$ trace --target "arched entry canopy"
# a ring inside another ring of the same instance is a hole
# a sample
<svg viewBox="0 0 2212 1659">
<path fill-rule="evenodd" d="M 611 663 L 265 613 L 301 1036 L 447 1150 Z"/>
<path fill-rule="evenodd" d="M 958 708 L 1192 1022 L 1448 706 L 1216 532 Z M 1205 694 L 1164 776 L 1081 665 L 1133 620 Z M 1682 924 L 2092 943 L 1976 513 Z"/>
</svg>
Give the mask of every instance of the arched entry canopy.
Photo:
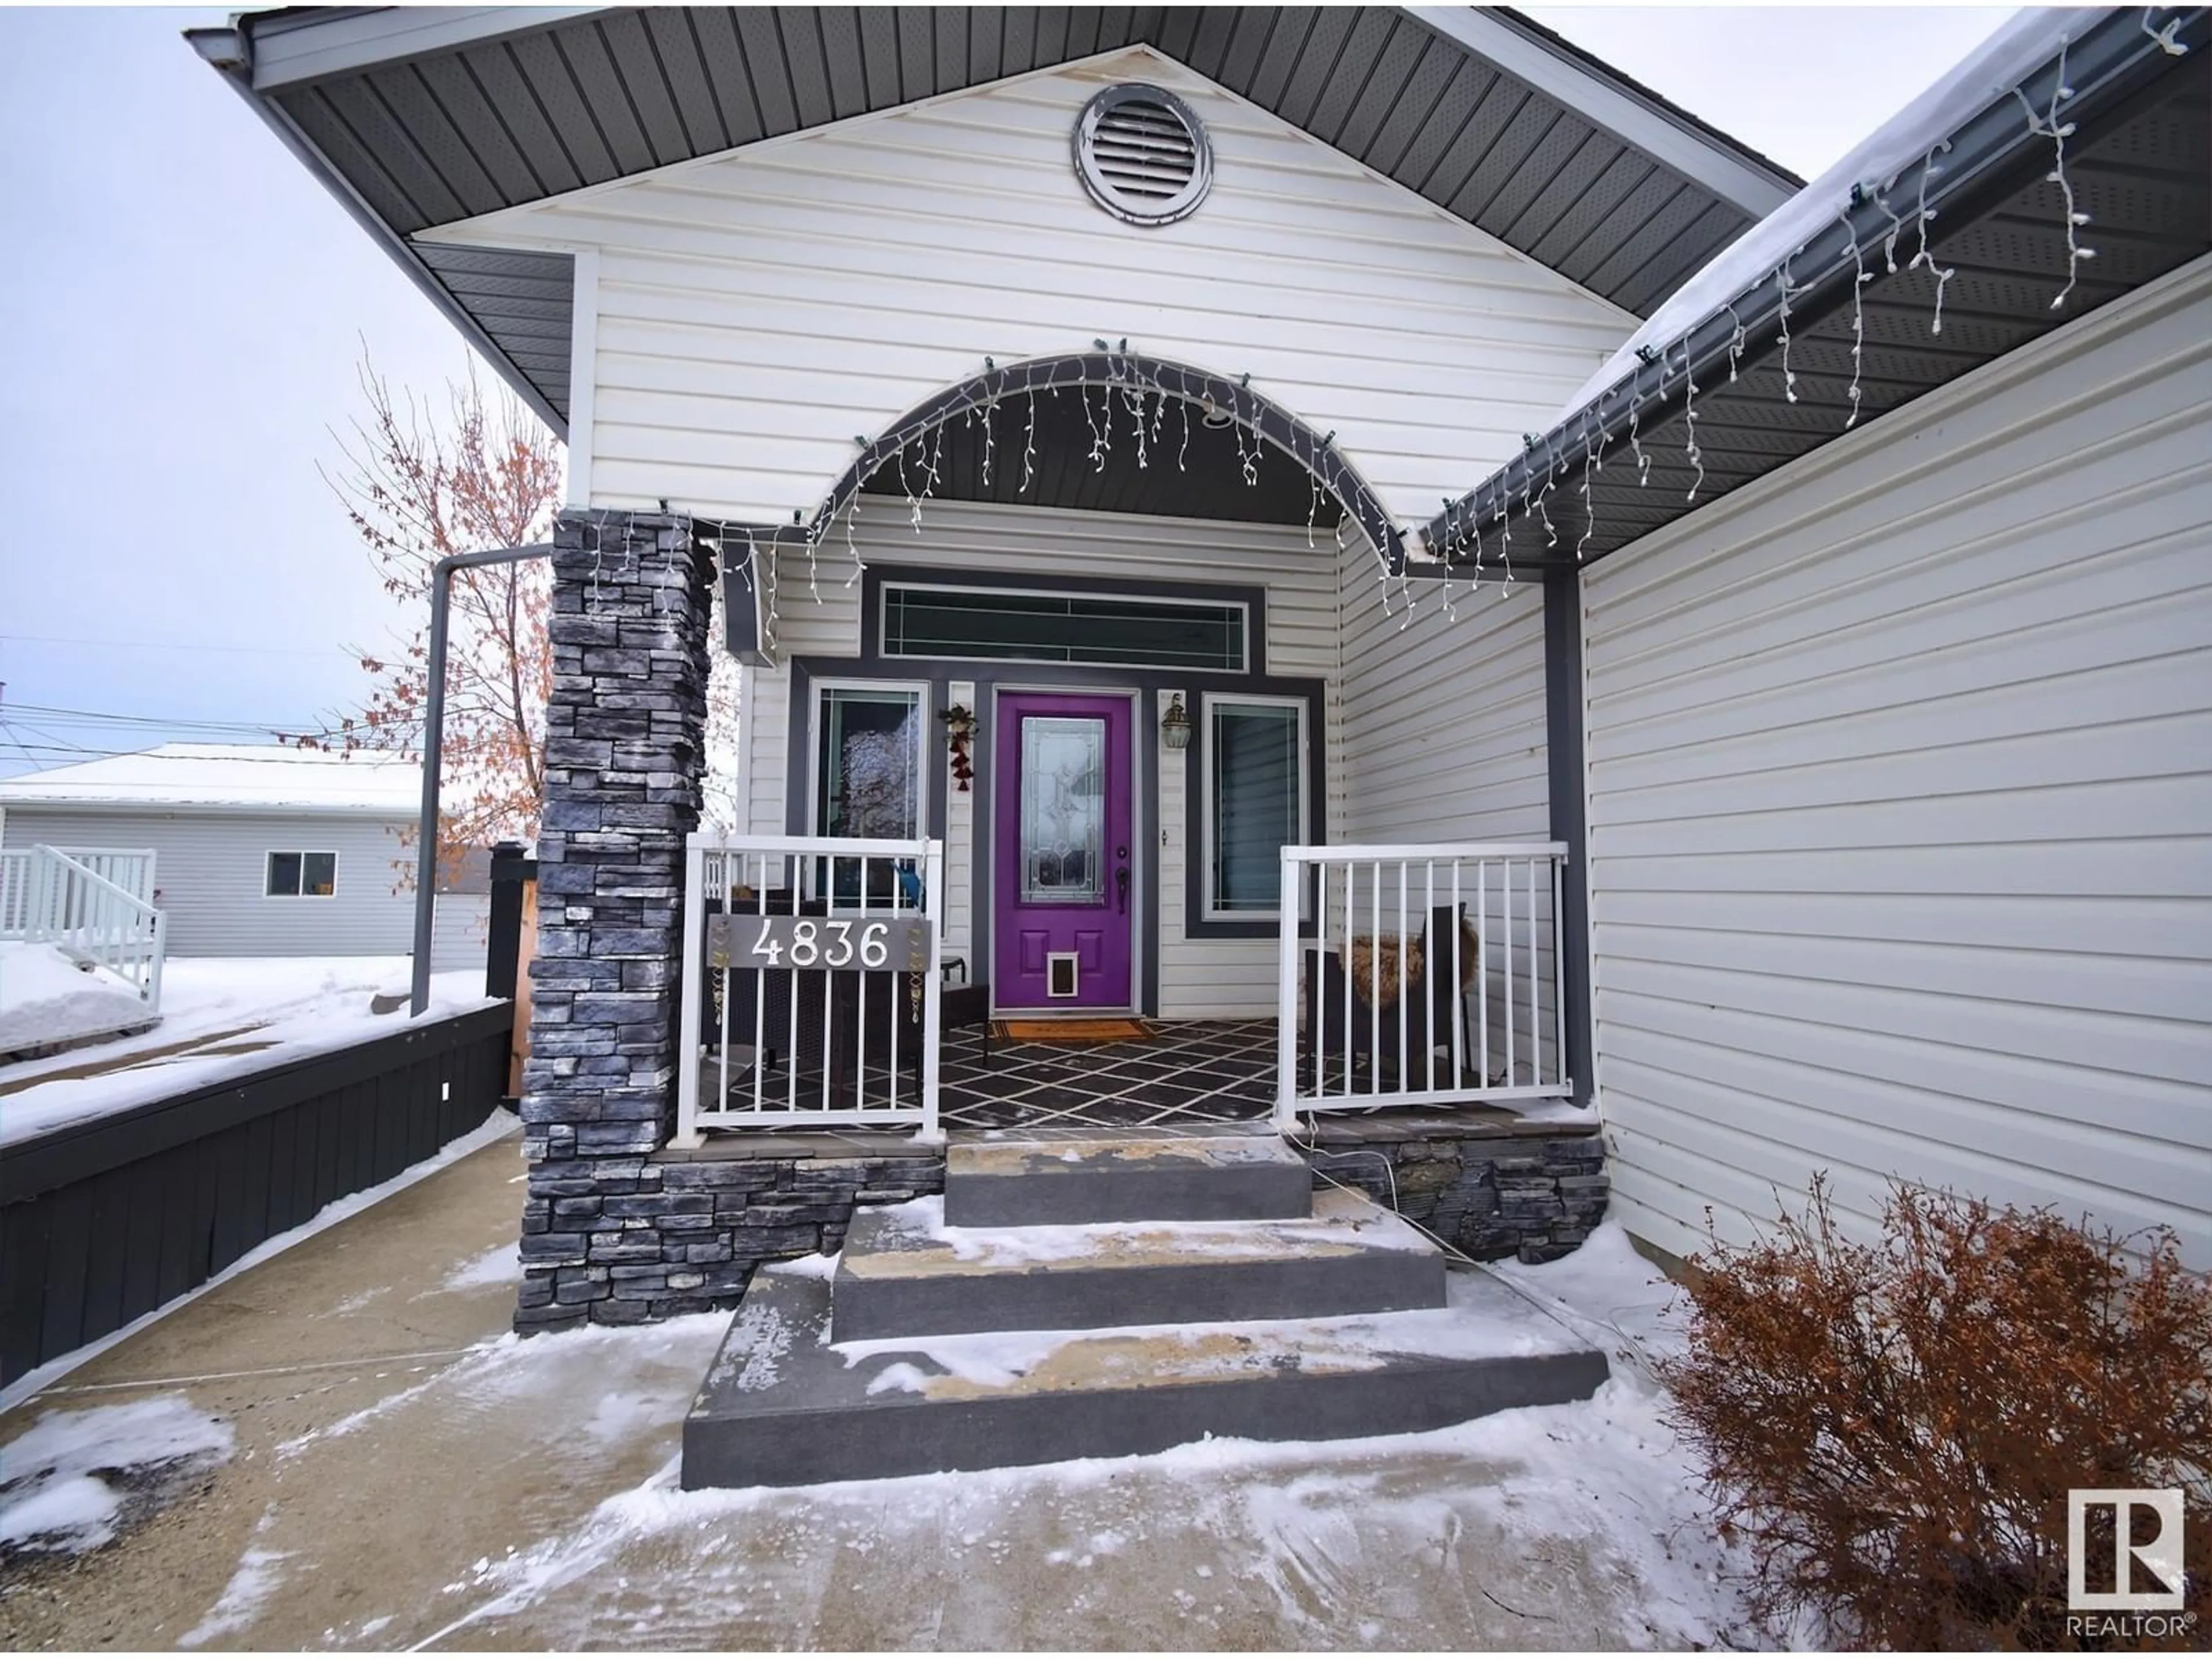
<svg viewBox="0 0 2212 1659">
<path fill-rule="evenodd" d="M 811 523 L 789 531 L 817 540 L 872 479 L 886 495 L 999 500 L 1335 526 L 1341 517 L 1356 523 L 1394 575 L 1406 558 L 1402 534 L 1377 497 L 1334 444 L 1334 433 L 1318 433 L 1245 383 L 1176 363 L 1109 348 L 1101 341 L 1097 351 L 1000 364 L 920 404 L 873 440 L 860 441 L 859 454 L 830 490 Z M 1262 461 L 1268 449 L 1290 458 L 1301 470 L 1293 483 Z"/>
</svg>

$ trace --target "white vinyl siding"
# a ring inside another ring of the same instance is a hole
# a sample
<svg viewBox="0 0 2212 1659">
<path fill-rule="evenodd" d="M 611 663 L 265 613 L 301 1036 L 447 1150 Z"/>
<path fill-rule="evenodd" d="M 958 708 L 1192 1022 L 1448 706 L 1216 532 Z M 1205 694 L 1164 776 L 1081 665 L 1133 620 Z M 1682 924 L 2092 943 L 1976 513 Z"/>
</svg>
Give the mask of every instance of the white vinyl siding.
<svg viewBox="0 0 2212 1659">
<path fill-rule="evenodd" d="M 167 915 L 167 953 L 173 957 L 405 955 L 412 947 L 412 891 L 398 891 L 403 864 L 411 861 L 397 823 L 348 817 L 15 806 L 6 813 L 5 844 L 153 848 L 157 855 L 155 883 Z M 270 851 L 305 849 L 337 854 L 336 892 L 329 897 L 270 897 L 265 892 Z"/>
<path fill-rule="evenodd" d="M 590 361 L 574 365 L 580 397 L 571 442 L 585 453 L 592 505 L 650 508 L 664 497 L 699 513 L 769 524 L 813 511 L 854 456 L 855 434 L 875 435 L 926 398 L 999 362 L 1090 349 L 1095 337 L 1129 338 L 1131 350 L 1235 376 L 1325 432 L 1401 519 L 1416 522 L 1517 447 L 1633 328 L 1635 319 L 1291 126 L 1159 56 L 1137 49 L 749 147 L 436 230 L 439 241 L 589 249 Z M 1070 164 L 1070 135 L 1083 105 L 1105 83 L 1151 79 L 1186 98 L 1211 132 L 1218 161 L 1212 193 L 1188 220 L 1158 229 L 1123 225 L 1088 200 Z"/>
<path fill-rule="evenodd" d="M 2202 261 L 1735 495 L 1587 573 L 1584 589 L 1598 1085 L 1619 1212 L 1633 1231 L 1678 1253 L 1699 1245 L 1709 1208 L 1723 1236 L 1741 1240 L 1826 1170 L 1840 1206 L 1863 1221 L 1893 1176 L 2093 1217 L 2119 1230 L 2170 1224 L 2196 1267 L 2212 1265 L 2212 265 Z"/>
<path fill-rule="evenodd" d="M 1455 585 L 1449 614 L 1436 582 L 1381 583 L 1372 557 L 1361 547 L 1346 550 L 1340 570 L 1344 608 L 1342 764 L 1330 772 L 1330 790 L 1340 794 L 1346 842 L 1370 844 L 1548 841 L 1550 831 L 1543 591 L 1529 580 Z M 1515 1024 L 1516 1058 L 1527 1056 L 1533 1036 L 1547 1079 L 1557 1075 L 1555 1023 L 1547 1015 L 1531 1032 L 1528 932 L 1524 896 L 1516 881 L 1510 939 L 1493 886 L 1486 910 L 1472 891 L 1463 894 L 1467 919 L 1487 922 L 1489 1029 L 1501 1039 L 1492 1069 L 1503 1071 L 1502 1036 L 1509 1015 Z M 1553 927 L 1547 884 L 1540 871 L 1534 954 L 1546 1008 L 1552 1006 Z M 1523 1057 L 1516 1082 L 1534 1080 Z"/>
</svg>

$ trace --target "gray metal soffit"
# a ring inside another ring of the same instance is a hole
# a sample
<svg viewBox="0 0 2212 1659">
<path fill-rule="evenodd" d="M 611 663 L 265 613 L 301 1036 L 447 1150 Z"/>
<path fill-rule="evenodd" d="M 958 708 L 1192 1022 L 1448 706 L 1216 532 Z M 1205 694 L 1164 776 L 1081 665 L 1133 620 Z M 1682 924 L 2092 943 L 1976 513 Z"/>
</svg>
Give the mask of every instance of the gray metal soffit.
<svg viewBox="0 0 2212 1659">
<path fill-rule="evenodd" d="M 1647 315 L 1682 280 L 1799 186 L 1795 177 L 1510 13 L 1462 8 L 1339 7 L 766 7 L 286 9 L 241 15 L 231 29 L 190 31 L 194 43 L 543 414 L 564 425 L 568 342 L 550 311 L 486 304 L 492 297 L 552 303 L 526 285 L 551 274 L 547 262 L 472 264 L 473 287 L 447 283 L 450 257 L 416 253 L 423 233 L 482 214 L 1121 47 L 1146 43 L 1638 315 Z"/>
<path fill-rule="evenodd" d="M 1863 425 L 2212 250 L 2212 12 L 2169 13 L 2186 55 L 2170 56 L 2143 27 L 2140 9 L 2113 12 L 2067 49 L 2066 170 L 2094 258 L 2073 267 L 2050 135 L 2031 132 L 2020 99 L 2007 96 L 1960 127 L 1934 172 L 1917 161 L 1897 179 L 1888 199 L 1904 205 L 1905 228 L 1872 197 L 1853 203 L 1848 247 L 1838 222 L 1791 263 L 1785 355 L 1778 283 L 1771 272 L 1547 433 L 1529 434 L 1523 453 L 1440 511 L 1425 532 L 1457 577 L 1577 567 L 1620 549 L 1844 434 L 1855 403 Z M 2029 77 L 2021 92 L 2039 110 L 2050 108 L 2059 73 L 2054 60 Z M 1927 246 L 1935 267 L 1954 273 L 1942 285 L 1917 255 L 1922 189 L 1936 216 Z M 2055 309 L 2072 265 L 2075 288 Z M 1933 331 L 1940 285 L 1942 328 Z"/>
</svg>

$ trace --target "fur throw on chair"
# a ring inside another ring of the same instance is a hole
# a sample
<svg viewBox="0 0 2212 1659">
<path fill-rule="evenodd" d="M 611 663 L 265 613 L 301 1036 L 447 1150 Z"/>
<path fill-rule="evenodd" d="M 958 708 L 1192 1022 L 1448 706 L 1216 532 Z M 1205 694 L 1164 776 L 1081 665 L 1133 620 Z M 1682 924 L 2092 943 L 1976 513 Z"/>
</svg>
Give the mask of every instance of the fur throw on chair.
<svg viewBox="0 0 2212 1659">
<path fill-rule="evenodd" d="M 1424 979 L 1425 938 L 1414 938 L 1406 942 L 1404 963 L 1400 961 L 1400 940 L 1395 937 L 1358 936 L 1351 944 L 1352 981 L 1356 993 L 1372 1008 L 1395 1006 L 1404 985 Z M 1462 991 L 1474 985 L 1479 969 L 1479 937 L 1474 927 L 1462 916 L 1461 922 L 1460 979 Z"/>
</svg>

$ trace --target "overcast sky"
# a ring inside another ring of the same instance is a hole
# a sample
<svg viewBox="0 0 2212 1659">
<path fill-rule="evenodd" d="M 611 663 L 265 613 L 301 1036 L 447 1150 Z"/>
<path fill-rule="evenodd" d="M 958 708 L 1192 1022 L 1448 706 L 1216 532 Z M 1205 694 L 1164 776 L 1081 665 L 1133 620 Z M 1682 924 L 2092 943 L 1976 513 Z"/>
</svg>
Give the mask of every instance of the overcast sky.
<svg viewBox="0 0 2212 1659">
<path fill-rule="evenodd" d="M 10 530 L 0 549 L 0 775 L 66 761 L 72 746 L 107 751 L 217 733 L 182 721 L 295 727 L 359 696 L 362 679 L 343 646 L 379 642 L 392 619 L 318 468 L 335 453 L 330 433 L 361 408 L 355 371 L 362 343 L 393 384 L 434 392 L 467 368 L 459 337 L 180 37 L 183 27 L 224 20 L 213 9 L 0 9 L 0 317 L 7 320 L 0 392 L 0 494 Z M 1999 26 L 2007 8 L 1533 8 L 1538 21 L 1802 175 L 1814 176 Z M 30 711 L 57 708 L 130 718 L 137 726 Z"/>
</svg>

